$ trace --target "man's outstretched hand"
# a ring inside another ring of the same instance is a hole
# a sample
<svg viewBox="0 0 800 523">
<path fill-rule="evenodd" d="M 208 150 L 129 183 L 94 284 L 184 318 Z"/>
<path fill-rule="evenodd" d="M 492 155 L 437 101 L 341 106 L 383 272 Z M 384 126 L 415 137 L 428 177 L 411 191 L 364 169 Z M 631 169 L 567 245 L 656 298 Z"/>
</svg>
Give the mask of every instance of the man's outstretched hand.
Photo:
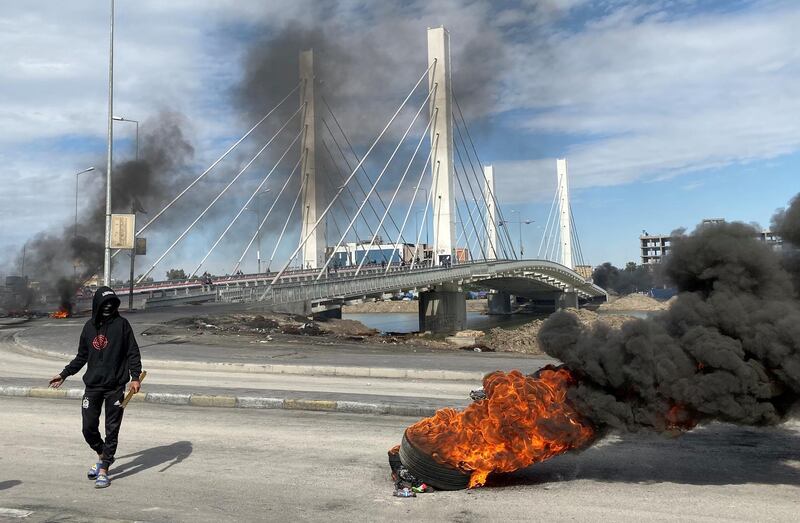
<svg viewBox="0 0 800 523">
<path fill-rule="evenodd" d="M 49 383 L 49 387 L 52 388 L 59 388 L 64 382 L 64 378 L 59 374 L 56 375 L 50 379 Z"/>
<path fill-rule="evenodd" d="M 139 392 L 141 386 L 140 381 L 131 381 L 129 386 L 129 390 L 133 392 L 134 394 Z"/>
</svg>

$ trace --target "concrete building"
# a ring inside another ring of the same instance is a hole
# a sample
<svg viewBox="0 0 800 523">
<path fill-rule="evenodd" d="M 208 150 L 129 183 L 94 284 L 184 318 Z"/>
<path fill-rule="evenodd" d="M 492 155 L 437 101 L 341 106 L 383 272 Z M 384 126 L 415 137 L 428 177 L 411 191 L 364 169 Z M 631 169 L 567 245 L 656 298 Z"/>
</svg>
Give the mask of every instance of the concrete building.
<svg viewBox="0 0 800 523">
<path fill-rule="evenodd" d="M 673 237 L 666 235 L 652 235 L 644 231 L 640 238 L 640 252 L 641 264 L 646 266 L 660 263 L 663 261 L 663 257 L 669 254 Z M 757 233 L 756 239 L 770 245 L 773 250 L 778 251 L 782 249 L 783 242 L 782 238 L 770 230 L 767 229 Z M 705 219 L 701 222 L 701 226 L 708 226 L 726 222 L 725 219 Z"/>
<path fill-rule="evenodd" d="M 660 263 L 664 257 L 669 253 L 671 247 L 672 237 L 668 235 L 653 235 L 649 234 L 645 230 L 640 237 L 640 251 L 641 265 L 652 265 Z"/>
<path fill-rule="evenodd" d="M 368 242 L 352 242 L 343 244 L 333 252 L 333 247 L 327 247 L 327 256 L 334 256 L 330 265 L 340 267 L 356 266 L 361 263 L 362 259 L 367 258 L 363 265 L 380 265 L 390 259 L 393 265 L 410 264 L 416 256 L 420 265 L 430 264 L 433 254 L 433 249 L 431 245 L 421 244 L 417 250 L 412 243 L 388 244 L 376 244 L 372 245 Z"/>
</svg>

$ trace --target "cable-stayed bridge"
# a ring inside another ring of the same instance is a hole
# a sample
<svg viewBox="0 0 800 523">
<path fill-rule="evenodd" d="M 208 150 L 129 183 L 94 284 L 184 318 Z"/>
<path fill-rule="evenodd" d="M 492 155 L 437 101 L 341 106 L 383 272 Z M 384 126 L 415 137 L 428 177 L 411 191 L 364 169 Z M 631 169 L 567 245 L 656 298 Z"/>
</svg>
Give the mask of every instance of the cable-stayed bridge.
<svg viewBox="0 0 800 523">
<path fill-rule="evenodd" d="M 299 60 L 299 83 L 257 123 L 135 233 L 140 236 L 274 114 L 290 114 L 234 176 L 176 237 L 139 278 L 134 292 L 151 296 L 152 303 L 209 299 L 224 302 L 249 302 L 278 311 L 337 314 L 343 304 L 410 290 L 419 291 L 421 330 L 450 331 L 464 328 L 466 320 L 465 284 L 490 289 L 490 313 L 511 313 L 512 296 L 551 302 L 557 306 L 577 306 L 580 301 L 606 296 L 604 291 L 574 269 L 584 261 L 568 197 L 566 160 L 557 161 L 558 187 L 536 259 L 524 259 L 514 248 L 509 226 L 496 195 L 493 168 L 482 163 L 451 81 L 449 33 L 443 27 L 428 29 L 428 65 L 361 156 L 320 88 L 321 83 L 315 74 L 313 50 L 302 51 Z M 275 163 L 236 211 L 189 276 L 189 281 L 157 284 L 142 283 L 185 238 L 266 151 Z M 230 254 L 233 277 L 194 279 L 226 237 L 235 235 L 240 218 L 266 190 L 272 194 L 271 203 L 241 251 Z M 256 244 L 258 273 L 241 274 L 242 262 Z M 273 232 L 269 258 L 261 259 L 260 238 L 265 231 Z M 290 100 L 300 97 L 300 105 L 292 109 Z M 286 176 L 268 188 L 269 180 Z"/>
</svg>

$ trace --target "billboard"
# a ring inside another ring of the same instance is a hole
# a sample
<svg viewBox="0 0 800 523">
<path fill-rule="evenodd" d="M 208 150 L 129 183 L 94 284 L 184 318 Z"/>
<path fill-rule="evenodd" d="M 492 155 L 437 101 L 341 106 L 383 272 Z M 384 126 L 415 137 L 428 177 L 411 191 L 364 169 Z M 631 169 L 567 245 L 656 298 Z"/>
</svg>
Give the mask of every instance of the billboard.
<svg viewBox="0 0 800 523">
<path fill-rule="evenodd" d="M 135 214 L 111 214 L 111 227 L 110 248 L 115 249 L 134 249 L 135 227 Z"/>
</svg>

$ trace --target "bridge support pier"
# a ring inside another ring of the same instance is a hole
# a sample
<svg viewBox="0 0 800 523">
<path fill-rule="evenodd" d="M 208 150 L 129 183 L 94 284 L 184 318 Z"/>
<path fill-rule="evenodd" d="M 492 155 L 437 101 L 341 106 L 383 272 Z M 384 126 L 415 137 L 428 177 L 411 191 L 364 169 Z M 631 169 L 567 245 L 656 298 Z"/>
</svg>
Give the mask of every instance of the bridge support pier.
<svg viewBox="0 0 800 523">
<path fill-rule="evenodd" d="M 322 311 L 313 313 L 313 318 L 316 320 L 320 320 L 324 321 L 330 319 L 342 319 L 342 307 L 337 307 Z"/>
<path fill-rule="evenodd" d="M 466 295 L 458 285 L 450 284 L 437 285 L 432 291 L 420 293 L 419 298 L 419 329 L 423 332 L 429 331 L 435 333 L 451 333 L 466 329 Z"/>
<path fill-rule="evenodd" d="M 487 297 L 488 307 L 488 315 L 507 315 L 512 313 L 512 295 L 506 292 L 498 291 L 490 293 Z"/>
<path fill-rule="evenodd" d="M 559 294 L 556 299 L 556 309 L 561 310 L 567 308 L 578 308 L 578 297 L 577 293 L 572 290 L 568 290 Z"/>
</svg>

